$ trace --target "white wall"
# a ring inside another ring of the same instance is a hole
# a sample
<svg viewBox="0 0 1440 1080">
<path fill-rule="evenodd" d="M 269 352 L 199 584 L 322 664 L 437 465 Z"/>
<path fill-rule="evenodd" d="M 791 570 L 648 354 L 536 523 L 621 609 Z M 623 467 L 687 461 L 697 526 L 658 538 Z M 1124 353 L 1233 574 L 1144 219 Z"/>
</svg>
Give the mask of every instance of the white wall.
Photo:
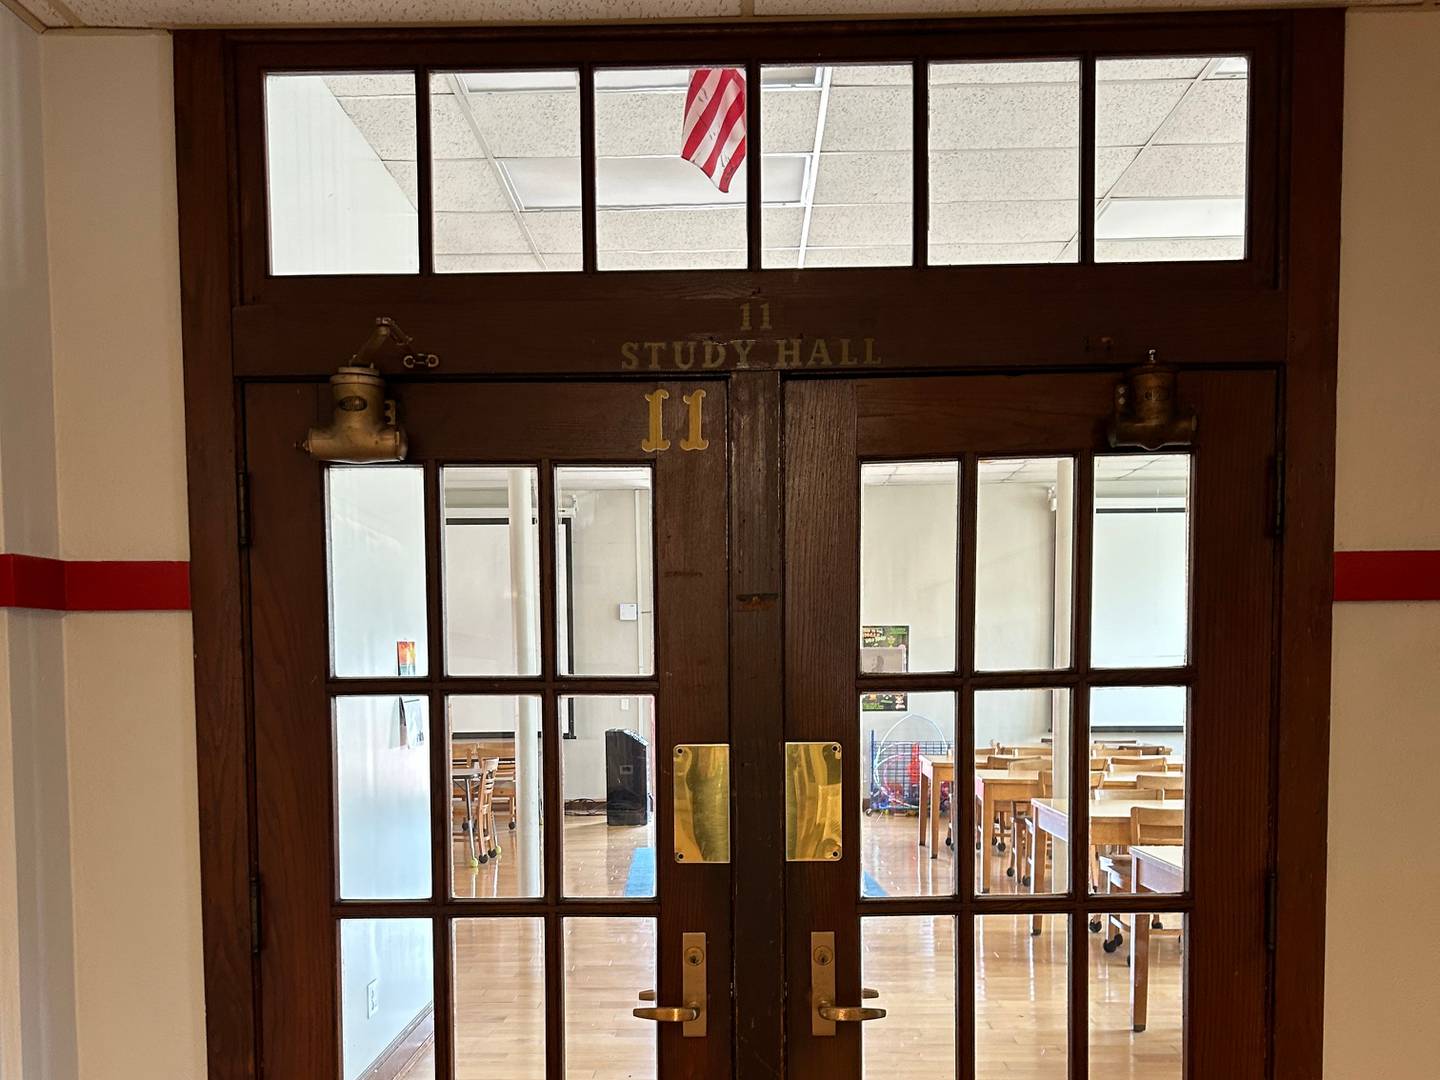
<svg viewBox="0 0 1440 1080">
<path fill-rule="evenodd" d="M 60 617 L 50 613 L 0 609 L 0 1078 L 42 1077 L 69 1080 L 76 1075 L 75 980 L 64 648 Z M 55 556 L 60 546 L 56 487 L 55 418 L 41 103 L 42 67 L 40 39 L 6 10 L 0 10 L 0 329 L 0 551 Z"/>
</svg>

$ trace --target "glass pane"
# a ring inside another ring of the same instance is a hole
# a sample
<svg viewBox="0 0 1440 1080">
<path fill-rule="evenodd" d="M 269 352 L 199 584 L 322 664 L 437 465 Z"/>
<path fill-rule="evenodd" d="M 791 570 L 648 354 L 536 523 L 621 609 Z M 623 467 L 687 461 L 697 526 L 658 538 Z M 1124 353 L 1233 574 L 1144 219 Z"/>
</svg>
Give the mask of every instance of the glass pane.
<svg viewBox="0 0 1440 1080">
<path fill-rule="evenodd" d="M 450 675 L 539 675 L 540 671 L 539 578 L 537 498 L 538 471 L 533 468 L 448 467 L 442 470 L 445 526 L 443 543 L 446 663 Z"/>
<path fill-rule="evenodd" d="M 979 1080 L 1010 1080 L 1015 1077 L 1062 1080 L 1067 1076 L 1068 1038 L 1068 938 L 1066 915 L 995 915 L 975 918 L 975 1077 Z"/>
<path fill-rule="evenodd" d="M 1078 260 L 1080 64 L 1075 60 L 930 64 L 929 71 L 929 158 L 930 178 L 929 261 L 931 265 L 1070 262 Z"/>
<path fill-rule="evenodd" d="M 562 776 L 565 813 L 563 836 L 564 892 L 566 896 L 639 898 L 656 896 L 655 799 L 655 719 L 653 698 L 642 696 L 579 696 L 559 698 L 562 739 Z"/>
<path fill-rule="evenodd" d="M 328 555 L 332 670 L 338 677 L 423 676 L 428 674 L 423 478 L 421 467 L 368 466 L 351 468 L 333 466 L 327 469 Z"/>
<path fill-rule="evenodd" d="M 888 1017 L 862 1025 L 863 1077 L 889 1080 L 898 1075 L 914 1077 L 952 1077 L 956 1075 L 956 979 L 955 920 L 952 916 L 892 916 L 861 919 L 862 985 L 878 992 L 877 1000 L 863 1003 L 886 1008 Z"/>
<path fill-rule="evenodd" d="M 846 65 L 838 66 L 762 68 L 762 112 L 764 156 L 762 186 L 765 204 L 763 266 L 781 268 L 840 266 L 910 265 L 912 244 L 912 68 L 908 65 Z"/>
<path fill-rule="evenodd" d="M 952 461 L 868 463 L 861 467 L 861 671 L 870 673 L 954 671 L 956 636 L 957 526 L 958 462 Z"/>
<path fill-rule="evenodd" d="M 869 897 L 953 894 L 956 883 L 953 832 L 955 696 L 948 692 L 910 692 L 878 691 L 860 695 L 860 720 L 863 814 L 860 824 L 861 894 Z"/>
<path fill-rule="evenodd" d="M 746 205 L 746 91 L 744 68 L 717 66 L 667 69 L 609 69 L 595 72 L 595 115 L 598 267 L 603 270 L 627 269 L 744 268 L 747 262 Z"/>
<path fill-rule="evenodd" d="M 975 663 L 978 670 L 1019 670 L 1063 668 L 1069 666 L 1073 585 L 1074 461 L 1068 458 L 981 460 L 978 467 Z"/>
<path fill-rule="evenodd" d="M 500 918 L 496 919 L 457 919 L 453 921 L 454 1071 L 455 1080 L 544 1080 L 546 1059 L 544 919 L 535 918 Z"/>
<path fill-rule="evenodd" d="M 419 268 L 414 79 L 410 73 L 326 74 L 268 74 L 265 79 L 266 149 L 271 274 L 279 275 L 316 274 L 417 273 Z"/>
<path fill-rule="evenodd" d="M 601 1078 L 652 1080 L 657 1076 L 656 1024 L 632 1016 L 640 990 L 656 988 L 656 921 L 648 918 L 568 918 L 564 920 L 565 950 L 564 1008 L 565 1074 L 568 1080 L 597 1080 Z"/>
<path fill-rule="evenodd" d="M 1138 933 L 1130 934 L 1130 924 L 1137 918 L 1128 914 L 1121 919 L 1124 944 L 1111 952 L 1102 945 L 1103 934 L 1090 936 L 1089 1035 L 1090 1076 L 1097 1078 L 1142 1077 L 1146 1080 L 1180 1080 L 1184 1074 L 1184 999 L 1186 935 L 1184 915 L 1172 912 L 1139 916 Z"/>
<path fill-rule="evenodd" d="M 975 880 L 977 891 L 995 893 L 1062 893 L 1068 890 L 1069 874 L 1068 850 L 1071 725 L 1070 691 L 1064 689 L 976 691 L 974 699 L 975 765 Z"/>
<path fill-rule="evenodd" d="M 431 896 L 429 749 L 428 703 L 424 697 L 377 696 L 336 698 L 334 704 L 336 811 L 338 842 L 339 894 L 342 899 L 417 899 Z"/>
<path fill-rule="evenodd" d="M 1091 755 L 1092 801 L 1090 807 L 1091 842 L 1096 844 L 1096 892 L 1183 892 L 1185 802 L 1188 772 L 1185 765 L 1188 694 L 1184 687 L 1152 686 L 1148 687 L 1098 687 L 1091 690 Z"/>
<path fill-rule="evenodd" d="M 383 1059 L 401 1036 L 410 1031 L 417 1042 L 434 1033 L 433 927 L 430 919 L 341 919 L 340 924 L 340 974 L 342 1069 L 344 1080 L 358 1080 Z M 436 1074 L 432 1051 L 417 1057 L 405 1075 L 407 1080 L 433 1080 Z"/>
<path fill-rule="evenodd" d="M 1245 56 L 1098 60 L 1096 66 L 1095 261 L 1239 260 L 1245 253 L 1249 62 Z"/>
<path fill-rule="evenodd" d="M 535 897 L 543 894 L 543 784 L 540 697 L 526 696 L 458 696 L 447 699 L 451 769 L 451 846 L 454 895 L 468 898 Z"/>
<path fill-rule="evenodd" d="M 434 220 L 434 264 L 436 273 L 579 270 L 581 265 L 581 189 L 578 73 L 574 70 L 438 72 L 431 75 L 432 189 Z"/>
<path fill-rule="evenodd" d="M 1190 457 L 1182 454 L 1106 455 L 1095 458 L 1095 510 L 1093 543 L 1092 664 L 1097 667 L 1158 667 L 1183 665 L 1187 658 L 1189 579 L 1189 517 Z"/>
<path fill-rule="evenodd" d="M 557 527 L 557 652 L 560 673 L 576 675 L 650 675 L 654 669 L 653 514 L 650 468 L 643 467 L 577 467 L 556 469 Z"/>
</svg>

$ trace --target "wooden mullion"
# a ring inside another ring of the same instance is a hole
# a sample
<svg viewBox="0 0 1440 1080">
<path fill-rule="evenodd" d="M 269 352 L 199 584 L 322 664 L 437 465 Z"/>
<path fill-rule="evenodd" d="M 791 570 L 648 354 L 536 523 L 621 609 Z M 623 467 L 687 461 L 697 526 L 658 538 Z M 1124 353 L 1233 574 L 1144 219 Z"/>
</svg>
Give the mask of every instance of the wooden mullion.
<svg viewBox="0 0 1440 1080">
<path fill-rule="evenodd" d="M 1096 222 L 1095 198 L 1096 124 L 1096 58 L 1094 53 L 1087 51 L 1081 56 L 1081 69 L 1079 133 L 1080 144 L 1079 163 L 1080 172 L 1079 181 L 1080 202 L 1078 262 L 1083 265 L 1093 264 L 1096 258 L 1094 250 Z"/>
<path fill-rule="evenodd" d="M 433 1016 L 434 1064 L 434 1080 L 451 1080 L 456 1071 L 454 1057 L 455 1038 L 453 921 L 449 917 L 437 914 L 432 921 L 434 957 L 434 1005 Z"/>
<path fill-rule="evenodd" d="M 422 65 L 414 73 L 415 81 L 416 148 L 417 158 L 417 200 L 419 259 L 419 274 L 426 277 L 434 274 L 434 225 L 432 173 L 433 169 L 430 68 Z"/>
<path fill-rule="evenodd" d="M 762 124 L 763 88 L 760 61 L 752 59 L 746 64 L 746 128 L 745 132 L 746 152 L 744 165 L 746 178 L 746 206 L 747 268 L 757 272 L 763 264 L 763 213 Z"/>
<path fill-rule="evenodd" d="M 912 250 L 911 266 L 924 269 L 928 264 L 929 190 L 929 61 L 917 58 L 912 65 Z"/>
<path fill-rule="evenodd" d="M 544 963 L 545 981 L 544 990 L 545 1012 L 546 1080 L 565 1080 L 564 1039 L 565 995 L 564 917 L 557 913 L 546 914 L 544 922 Z"/>
<path fill-rule="evenodd" d="M 594 85 L 595 65 L 587 62 L 579 65 L 580 147 L 582 250 L 582 270 L 589 275 L 597 270 L 597 218 L 595 108 L 595 90 Z"/>
<path fill-rule="evenodd" d="M 1084 452 L 1076 458 L 1074 484 L 1074 529 L 1072 549 L 1073 604 L 1072 665 L 1083 677 L 1070 696 L 1070 738 L 1069 847 L 1070 867 L 1069 896 L 1074 898 L 1068 931 L 1069 961 L 1069 1076 L 1081 1080 L 1088 1077 L 1089 987 L 1088 903 L 1089 889 L 1089 684 L 1084 678 L 1091 670 L 1091 619 L 1093 576 L 1094 452 Z"/>
</svg>

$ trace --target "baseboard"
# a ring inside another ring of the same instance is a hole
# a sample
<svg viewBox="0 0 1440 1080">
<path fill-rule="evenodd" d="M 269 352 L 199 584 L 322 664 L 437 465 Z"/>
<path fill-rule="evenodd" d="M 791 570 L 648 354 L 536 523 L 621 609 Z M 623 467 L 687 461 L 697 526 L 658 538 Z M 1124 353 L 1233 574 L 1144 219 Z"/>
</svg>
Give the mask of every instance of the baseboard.
<svg viewBox="0 0 1440 1080">
<path fill-rule="evenodd" d="M 434 1006 L 432 1002 L 399 1034 L 373 1064 L 362 1074 L 359 1080 L 397 1080 L 415 1059 L 434 1040 Z"/>
</svg>

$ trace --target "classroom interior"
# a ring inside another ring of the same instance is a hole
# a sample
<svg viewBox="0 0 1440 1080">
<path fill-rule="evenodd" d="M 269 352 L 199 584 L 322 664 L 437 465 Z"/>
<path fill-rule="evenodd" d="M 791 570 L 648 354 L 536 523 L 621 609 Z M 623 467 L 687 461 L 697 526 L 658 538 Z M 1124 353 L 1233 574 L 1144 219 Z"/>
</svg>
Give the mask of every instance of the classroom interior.
<svg viewBox="0 0 1440 1080">
<path fill-rule="evenodd" d="M 976 691 L 973 747 L 956 747 L 956 702 L 951 692 L 864 692 L 843 724 L 856 725 L 862 751 L 853 776 L 861 790 L 859 894 L 866 897 L 935 896 L 966 888 L 1040 895 L 1068 886 L 1067 824 L 1073 703 L 1064 688 Z M 444 665 L 449 676 L 538 674 L 543 618 L 554 618 L 559 670 L 574 675 L 648 676 L 655 672 L 653 470 L 643 466 L 556 467 L 555 612 L 539 611 L 539 469 L 452 465 L 441 470 Z M 432 716 L 426 698 L 342 696 L 335 703 L 337 829 L 341 898 L 427 898 L 431 892 L 429 739 L 447 739 L 451 764 L 450 893 L 479 901 L 543 895 L 543 701 L 536 695 L 463 694 L 446 698 L 444 716 Z M 1154 685 L 1096 688 L 1089 703 L 1091 829 L 1108 820 L 1116 843 L 1093 846 L 1088 858 L 1093 892 L 1132 889 L 1131 843 L 1182 872 L 1187 707 L 1185 688 L 1165 680 L 1186 658 L 1189 456 L 1180 454 L 1098 456 L 1093 481 L 1093 618 L 1087 634 L 1097 667 L 1155 668 Z M 956 461 L 864 462 L 860 466 L 861 617 L 856 652 L 867 673 L 946 671 L 956 663 L 960 470 Z M 974 649 L 978 669 L 1041 671 L 1067 666 L 1071 649 L 1076 462 L 1063 458 L 982 460 L 978 466 Z M 422 468 L 332 467 L 326 473 L 335 674 L 428 674 Z M 666 727 L 650 696 L 573 695 L 556 699 L 562 794 L 561 888 L 565 897 L 649 898 L 656 885 L 656 758 Z M 981 1077 L 1066 1076 L 1070 928 L 1062 916 L 995 915 L 976 918 L 976 1070 Z M 457 920 L 453 943 L 456 1075 L 504 1079 L 544 1074 L 543 921 L 489 917 Z M 636 988 L 654 985 L 655 927 L 650 918 L 567 918 L 564 929 L 565 1075 L 585 1079 L 655 1076 L 654 1027 L 631 1016 Z M 1142 1012 L 1136 1011 L 1131 916 L 1088 926 L 1091 1063 L 1112 1062 L 1115 1075 L 1155 1080 L 1181 1076 L 1184 950 L 1182 917 L 1158 913 L 1148 927 Z M 889 1016 L 864 1030 L 866 1075 L 881 1076 L 897 1048 L 928 1068 L 955 1067 L 955 919 L 949 916 L 882 916 L 862 919 L 863 980 L 884 996 Z M 342 1029 L 346 1077 L 357 1077 L 431 1001 L 433 930 L 428 920 L 347 920 L 341 921 Z M 975 835 L 956 837 L 955 758 L 969 750 L 975 760 Z M 405 1076 L 433 1075 L 433 1045 L 423 1045 Z"/>
</svg>

